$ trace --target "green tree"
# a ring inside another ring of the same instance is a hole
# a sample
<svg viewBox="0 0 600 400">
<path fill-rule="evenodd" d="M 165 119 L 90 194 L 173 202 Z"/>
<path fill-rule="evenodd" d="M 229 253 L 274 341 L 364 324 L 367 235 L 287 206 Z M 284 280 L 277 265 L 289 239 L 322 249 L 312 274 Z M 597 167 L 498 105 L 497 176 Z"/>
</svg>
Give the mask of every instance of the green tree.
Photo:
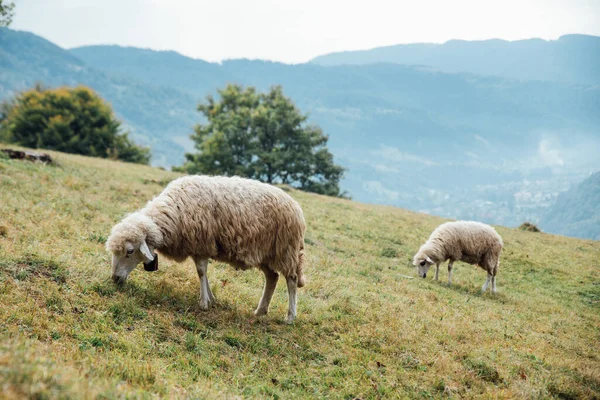
<svg viewBox="0 0 600 400">
<path fill-rule="evenodd" d="M 190 137 L 195 141 L 196 154 L 186 153 L 186 161 L 181 170 L 191 173 L 201 173 L 248 177 L 270 183 L 282 183 L 304 190 L 334 196 L 340 196 L 339 182 L 345 170 L 334 163 L 332 154 L 327 149 L 328 138 L 319 127 L 306 124 L 308 117 L 300 112 L 289 98 L 285 97 L 280 86 L 273 87 L 268 93 L 258 93 L 254 87 L 244 88 L 238 85 L 228 85 L 225 89 L 219 90 L 220 99 L 216 100 L 211 96 L 206 97 L 206 102 L 199 105 L 198 110 L 207 118 L 207 123 L 196 125 L 194 134 Z"/>
<path fill-rule="evenodd" d="M 5 2 L 4 0 L 0 0 L 0 27 L 5 26 L 9 26 L 12 22 L 12 20 L 14 16 L 14 8 L 15 6 L 13 2 Z"/>
<path fill-rule="evenodd" d="M 18 94 L 11 100 L 3 103 L 0 107 L 0 140 L 32 148 L 41 148 L 97 157 L 117 159 L 129 162 L 148 164 L 150 159 L 149 149 L 137 146 L 130 141 L 127 133 L 119 133 L 120 122 L 115 119 L 112 108 L 90 89 L 82 86 L 71 88 L 65 87 L 54 89 L 45 89 L 38 84 L 35 88 Z"/>
</svg>

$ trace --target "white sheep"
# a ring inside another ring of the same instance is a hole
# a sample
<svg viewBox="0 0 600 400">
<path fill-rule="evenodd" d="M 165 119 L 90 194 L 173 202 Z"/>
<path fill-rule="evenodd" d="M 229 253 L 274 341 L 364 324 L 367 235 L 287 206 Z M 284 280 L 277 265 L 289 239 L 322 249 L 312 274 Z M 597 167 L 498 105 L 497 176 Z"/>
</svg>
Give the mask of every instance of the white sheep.
<svg viewBox="0 0 600 400">
<path fill-rule="evenodd" d="M 490 226 L 482 223 L 471 221 L 457 221 L 442 224 L 433 231 L 426 243 L 422 245 L 413 258 L 413 265 L 418 267 L 419 276 L 425 278 L 428 270 L 432 264 L 436 264 L 435 280 L 438 280 L 440 263 L 449 260 L 448 267 L 448 283 L 452 284 L 452 266 L 455 261 L 461 261 L 479 266 L 488 273 L 486 281 L 481 290 L 485 292 L 491 281 L 492 287 L 492 292 L 496 293 L 496 276 L 498 272 L 500 255 L 503 247 L 503 241 L 499 234 Z"/>
<path fill-rule="evenodd" d="M 305 222 L 300 205 L 281 189 L 254 180 L 232 177 L 187 176 L 172 181 L 159 196 L 148 202 L 144 208 L 127 216 L 113 228 L 106 244 L 107 249 L 112 252 L 113 281 L 124 282 L 132 270 L 142 261 L 149 270 L 156 269 L 157 258 L 155 250 L 168 258 L 181 262 L 190 257 L 194 260 L 200 280 L 200 308 L 205 311 L 215 299 L 210 289 L 207 276 L 208 259 L 226 262 L 238 269 L 244 270 L 256 267 L 262 270 L 266 279 L 264 290 L 254 315 L 263 315 L 267 313 L 280 273 L 286 278 L 289 297 L 289 306 L 286 321 L 290 324 L 296 317 L 297 288 L 304 285 L 303 267 Z"/>
</svg>

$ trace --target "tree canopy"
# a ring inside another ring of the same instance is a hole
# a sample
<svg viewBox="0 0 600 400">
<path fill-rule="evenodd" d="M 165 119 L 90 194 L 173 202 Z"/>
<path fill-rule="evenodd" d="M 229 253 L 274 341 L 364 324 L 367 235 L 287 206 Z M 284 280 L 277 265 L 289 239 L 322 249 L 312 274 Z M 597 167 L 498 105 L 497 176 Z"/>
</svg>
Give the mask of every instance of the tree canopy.
<svg viewBox="0 0 600 400">
<path fill-rule="evenodd" d="M 0 107 L 0 140 L 32 148 L 41 148 L 97 157 L 118 159 L 123 161 L 146 164 L 150 162 L 150 152 L 148 148 L 137 146 L 130 141 L 128 134 L 119 132 L 120 122 L 116 119 L 110 106 L 89 88 L 81 86 L 75 88 L 63 87 L 55 89 L 46 89 L 38 85 L 33 89 L 18 94 L 11 100 L 3 103 Z"/>
<path fill-rule="evenodd" d="M 3 0 L 0 0 L 0 27 L 4 26 L 8 26 L 12 23 L 12 19 L 14 15 L 14 10 L 15 4 L 12 2 L 7 2 Z"/>
<path fill-rule="evenodd" d="M 196 125 L 195 132 L 191 137 L 195 142 L 196 153 L 186 153 L 186 161 L 181 169 L 189 173 L 201 173 L 248 177 L 272 184 L 281 183 L 306 191 L 335 196 L 340 196 L 339 182 L 345 170 L 334 163 L 332 155 L 327 148 L 328 138 L 319 127 L 307 124 L 308 116 L 301 113 L 291 100 L 284 96 L 281 86 L 272 87 L 267 93 L 258 93 L 254 87 L 245 87 L 229 84 L 226 88 L 218 91 L 220 99 L 216 100 L 210 95 L 197 108 L 206 118 L 208 123 Z"/>
</svg>

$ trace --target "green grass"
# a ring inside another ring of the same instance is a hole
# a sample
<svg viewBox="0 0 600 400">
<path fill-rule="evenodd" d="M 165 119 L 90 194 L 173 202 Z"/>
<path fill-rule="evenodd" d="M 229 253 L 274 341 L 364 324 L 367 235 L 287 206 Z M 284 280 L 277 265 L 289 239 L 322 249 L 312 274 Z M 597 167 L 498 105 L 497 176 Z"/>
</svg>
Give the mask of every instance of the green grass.
<svg viewBox="0 0 600 400">
<path fill-rule="evenodd" d="M 141 207 L 178 174 L 137 165 L 52 153 L 60 164 L 52 166 L 0 158 L 0 385 L 4 398 L 68 398 L 206 398 L 238 396 L 252 398 L 330 397 L 335 399 L 476 397 L 495 398 L 600 398 L 600 243 L 497 227 L 505 242 L 496 295 L 479 293 L 486 273 L 470 265 L 456 263 L 453 286 L 445 285 L 446 269 L 442 269 L 440 283 L 418 278 L 410 263 L 413 254 L 442 219 L 390 207 L 373 206 L 289 190 L 303 207 L 308 226 L 306 239 L 307 285 L 299 291 L 298 318 L 291 327 L 282 322 L 288 305 L 285 285 L 280 282 L 268 316 L 257 319 L 252 314 L 261 295 L 263 276 L 258 270 L 239 272 L 221 263 L 211 263 L 208 276 L 219 305 L 204 313 L 198 310 L 199 281 L 191 261 L 179 265 L 162 259 L 158 272 L 146 273 L 139 267 L 122 288 L 110 283 L 110 261 L 103 245 L 112 226 L 125 214 Z"/>
</svg>

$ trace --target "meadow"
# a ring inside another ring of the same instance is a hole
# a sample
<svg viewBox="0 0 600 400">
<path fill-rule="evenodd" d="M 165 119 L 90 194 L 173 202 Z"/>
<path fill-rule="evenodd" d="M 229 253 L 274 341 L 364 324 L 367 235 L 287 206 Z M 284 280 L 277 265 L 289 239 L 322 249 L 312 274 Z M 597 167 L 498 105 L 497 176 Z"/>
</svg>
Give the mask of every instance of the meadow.
<svg viewBox="0 0 600 400">
<path fill-rule="evenodd" d="M 282 322 L 288 305 L 285 284 L 280 281 L 268 315 L 257 319 L 253 313 L 262 292 L 263 276 L 259 270 L 239 272 L 222 263 L 209 264 L 209 280 L 219 305 L 203 313 L 198 307 L 199 280 L 191 260 L 179 265 L 162 258 L 157 272 L 148 273 L 138 266 L 122 288 L 110 282 L 110 258 L 103 246 L 111 227 L 127 213 L 140 208 L 178 174 L 145 166 L 50 152 L 57 161 L 56 166 L 7 159 L 0 152 L 0 386 L 3 398 L 301 398 L 364 399 L 393 398 L 600 398 L 600 243 L 498 227 L 505 244 L 498 277 L 498 294 L 480 293 L 486 272 L 472 266 L 456 262 L 452 286 L 447 286 L 445 265 L 438 281 L 418 278 L 410 258 L 442 219 L 396 208 L 363 204 L 286 189 L 302 205 L 308 227 L 306 238 L 306 286 L 299 290 L 298 318 L 292 326 Z"/>
</svg>

